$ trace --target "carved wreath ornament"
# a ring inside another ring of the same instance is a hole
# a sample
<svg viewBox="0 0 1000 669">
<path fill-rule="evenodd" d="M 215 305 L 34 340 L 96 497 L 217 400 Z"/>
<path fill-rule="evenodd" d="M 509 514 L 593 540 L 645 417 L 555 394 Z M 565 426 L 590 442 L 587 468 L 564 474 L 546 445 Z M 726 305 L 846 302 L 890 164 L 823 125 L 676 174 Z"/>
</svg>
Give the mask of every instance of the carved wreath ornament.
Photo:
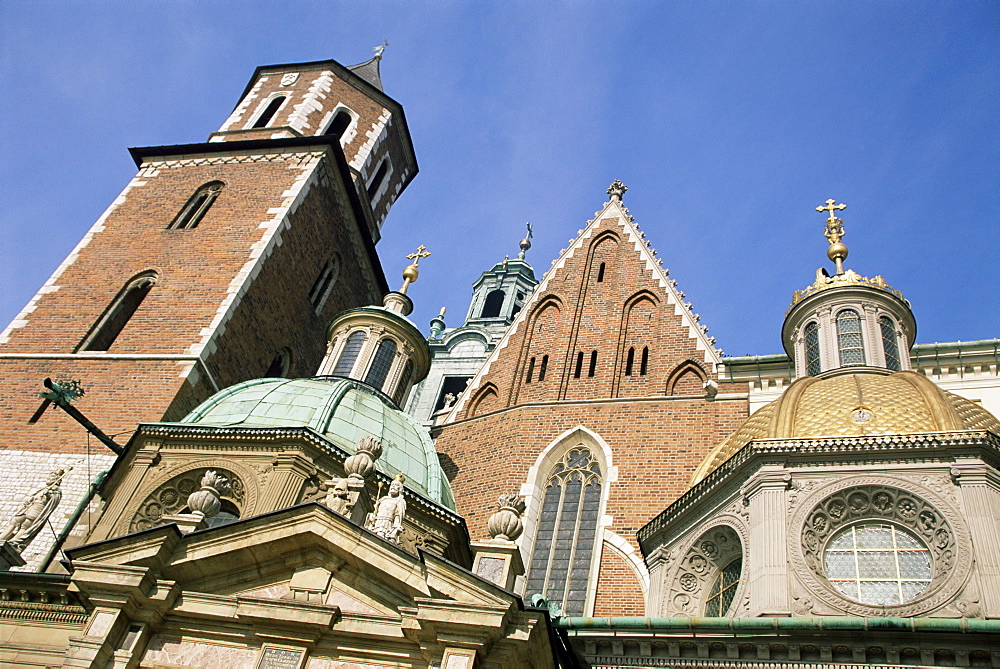
<svg viewBox="0 0 1000 669">
<path fill-rule="evenodd" d="M 793 561 L 797 571 L 812 591 L 829 604 L 853 614 L 862 616 L 883 615 L 913 616 L 937 608 L 956 595 L 968 576 L 970 557 L 965 529 L 950 522 L 949 517 L 958 521 L 957 513 L 942 513 L 943 499 L 936 505 L 922 495 L 888 485 L 856 481 L 857 485 L 846 487 L 831 493 L 828 488 L 816 494 L 824 497 L 812 507 L 804 504 L 792 526 L 801 526 L 801 543 L 793 548 Z M 841 529 L 871 521 L 889 523 L 914 535 L 929 549 L 931 561 L 931 581 L 926 590 L 911 601 L 896 605 L 867 604 L 849 599 L 836 590 L 827 579 L 824 557 L 830 541 Z"/>
</svg>

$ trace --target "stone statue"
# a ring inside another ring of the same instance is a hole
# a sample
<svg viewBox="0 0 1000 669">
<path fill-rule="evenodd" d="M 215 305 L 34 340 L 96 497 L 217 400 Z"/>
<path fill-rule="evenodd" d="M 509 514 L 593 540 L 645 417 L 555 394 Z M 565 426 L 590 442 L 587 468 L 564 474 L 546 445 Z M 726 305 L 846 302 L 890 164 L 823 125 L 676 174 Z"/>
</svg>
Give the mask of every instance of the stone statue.
<svg viewBox="0 0 1000 669">
<path fill-rule="evenodd" d="M 379 498 L 376 502 L 374 511 L 370 515 L 367 526 L 373 533 L 393 543 L 399 544 L 399 536 L 403 530 L 402 522 L 406 511 L 406 503 L 402 494 L 403 490 L 403 482 L 405 478 L 402 474 L 398 474 L 389 486 L 388 494 Z"/>
<path fill-rule="evenodd" d="M 332 510 L 341 515 L 347 515 L 352 506 L 349 491 L 347 478 L 336 478 L 324 483 L 323 487 L 327 488 L 327 494 L 324 501 L 325 505 Z"/>
<path fill-rule="evenodd" d="M 23 551 L 39 532 L 61 499 L 62 494 L 60 487 L 61 481 L 72 468 L 68 470 L 58 469 L 50 474 L 46 481 L 45 485 L 34 490 L 24 499 L 23 503 L 4 533 L 0 538 L 0 542 L 8 541 L 19 552 Z"/>
</svg>

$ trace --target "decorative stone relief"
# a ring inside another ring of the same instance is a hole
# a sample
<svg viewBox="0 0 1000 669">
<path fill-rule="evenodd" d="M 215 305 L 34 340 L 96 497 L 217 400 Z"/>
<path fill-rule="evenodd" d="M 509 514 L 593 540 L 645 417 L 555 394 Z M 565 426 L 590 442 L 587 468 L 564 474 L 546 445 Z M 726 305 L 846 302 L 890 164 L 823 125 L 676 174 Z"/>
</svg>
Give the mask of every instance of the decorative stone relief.
<svg viewBox="0 0 1000 669">
<path fill-rule="evenodd" d="M 128 525 L 127 533 L 136 532 L 163 524 L 162 516 L 177 514 L 189 503 L 189 496 L 201 490 L 205 470 L 202 466 L 180 473 L 159 486 L 142 501 Z M 229 484 L 227 493 L 216 489 L 220 509 L 222 499 L 231 500 L 242 513 L 246 512 L 246 502 L 247 492 L 242 479 L 230 470 L 220 467 L 211 469 L 212 474 L 225 480 Z M 206 495 L 213 495 L 207 490 Z"/>
<path fill-rule="evenodd" d="M 207 518 L 211 518 L 217 515 L 222 506 L 221 497 L 230 494 L 231 488 L 229 480 L 224 476 L 213 470 L 208 470 L 200 481 L 201 485 L 199 490 L 187 496 L 187 505 L 191 512 L 200 513 Z"/>
<path fill-rule="evenodd" d="M 929 489 L 906 480 L 885 476 L 844 479 L 818 489 L 804 499 L 793 516 L 790 536 L 799 536 L 800 540 L 791 542 L 790 551 L 792 564 L 797 574 L 813 596 L 840 611 L 860 616 L 914 616 L 939 608 L 955 598 L 969 579 L 972 559 L 968 532 L 959 512 L 942 497 Z M 929 587 L 912 601 L 897 605 L 870 605 L 846 598 L 828 583 L 824 558 L 827 544 L 839 530 L 866 521 L 882 521 L 902 528 L 918 537 L 930 551 L 932 576 Z"/>
<path fill-rule="evenodd" d="M 697 616 L 704 615 L 702 608 L 713 582 L 719 574 L 721 570 L 743 555 L 743 543 L 737 531 L 729 525 L 719 525 L 701 535 L 692 543 L 674 571 L 672 581 L 667 591 L 667 595 L 661 607 L 664 615 L 671 616 Z M 745 589 L 741 586 L 737 586 L 738 590 Z M 735 601 L 742 601 L 737 596 Z"/>
</svg>

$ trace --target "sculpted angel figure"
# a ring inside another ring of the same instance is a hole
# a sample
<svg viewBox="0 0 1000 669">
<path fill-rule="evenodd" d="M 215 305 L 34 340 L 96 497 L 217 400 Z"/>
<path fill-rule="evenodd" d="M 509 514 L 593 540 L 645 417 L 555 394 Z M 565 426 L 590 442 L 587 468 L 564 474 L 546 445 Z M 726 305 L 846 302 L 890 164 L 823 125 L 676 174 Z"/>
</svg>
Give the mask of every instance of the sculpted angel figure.
<svg viewBox="0 0 1000 669">
<path fill-rule="evenodd" d="M 34 490 L 27 495 L 18 511 L 0 538 L 0 542 L 9 540 L 16 550 L 23 551 L 40 530 L 61 499 L 60 483 L 68 472 L 60 469 L 51 473 L 47 479 L 45 485 Z"/>
<path fill-rule="evenodd" d="M 406 511 L 406 503 L 402 494 L 404 477 L 399 473 L 389 486 L 388 494 L 378 499 L 375 504 L 375 508 L 367 523 L 369 529 L 377 535 L 394 543 L 398 543 L 398 538 L 403 530 L 402 521 Z"/>
</svg>

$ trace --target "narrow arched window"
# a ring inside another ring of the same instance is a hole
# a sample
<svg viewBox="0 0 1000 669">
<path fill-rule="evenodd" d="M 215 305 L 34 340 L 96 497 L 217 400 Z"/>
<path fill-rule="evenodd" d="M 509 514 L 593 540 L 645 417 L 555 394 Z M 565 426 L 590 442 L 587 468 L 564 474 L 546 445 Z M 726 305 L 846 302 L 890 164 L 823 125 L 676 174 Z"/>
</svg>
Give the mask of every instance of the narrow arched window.
<svg viewBox="0 0 1000 669">
<path fill-rule="evenodd" d="M 354 332 L 347 338 L 336 365 L 332 373 L 341 376 L 349 376 L 353 369 L 356 361 L 359 355 L 366 337 L 366 332 L 359 330 Z"/>
<path fill-rule="evenodd" d="M 595 376 L 597 361 L 597 352 L 596 350 L 591 353 L 588 373 L 588 377 L 591 377 Z"/>
<path fill-rule="evenodd" d="M 339 274 L 339 258 L 335 255 L 330 258 L 321 271 L 310 290 L 308 298 L 314 308 L 318 309 L 323 305 L 330 290 L 336 282 Z"/>
<path fill-rule="evenodd" d="M 273 359 L 263 376 L 265 378 L 276 378 L 285 377 L 288 372 L 290 360 L 290 354 L 287 349 L 282 349 Z"/>
<path fill-rule="evenodd" d="M 541 593 L 560 606 L 568 616 L 584 616 L 590 574 L 597 541 L 597 528 L 603 479 L 600 465 L 590 450 L 582 445 L 571 449 L 553 468 L 546 481 L 536 539 L 533 547 L 527 579 L 527 595 Z"/>
<path fill-rule="evenodd" d="M 649 352 L 649 348 L 644 346 L 642 354 L 640 369 L 640 375 L 644 376 L 647 375 L 648 370 Z"/>
<path fill-rule="evenodd" d="M 379 344 L 368 372 L 365 378 L 365 383 L 377 389 L 381 390 L 384 385 L 397 350 L 397 344 L 393 339 L 385 338 Z"/>
<path fill-rule="evenodd" d="M 196 227 L 213 204 L 225 185 L 220 181 L 214 181 L 205 184 L 198 188 L 168 226 L 168 229 L 190 229 Z"/>
<path fill-rule="evenodd" d="M 251 127 L 254 129 L 267 127 L 277 112 L 284 102 L 286 98 L 285 96 L 278 96 L 273 98 Z"/>
<path fill-rule="evenodd" d="M 378 192 L 387 173 L 389 164 L 388 158 L 386 158 L 380 164 L 366 190 L 369 200 L 372 200 Z"/>
<path fill-rule="evenodd" d="M 539 368 L 538 381 L 540 382 L 544 380 L 547 369 L 549 355 L 543 355 L 541 363 Z"/>
<path fill-rule="evenodd" d="M 885 316 L 881 316 L 879 320 L 886 366 L 890 370 L 897 371 L 901 370 L 898 342 L 895 328 L 892 320 Z"/>
<path fill-rule="evenodd" d="M 400 378 L 398 385 L 394 394 L 394 400 L 398 406 L 402 407 L 411 383 L 413 372 L 413 364 L 412 360 L 407 360 Z"/>
<path fill-rule="evenodd" d="M 335 116 L 324 134 L 330 136 L 341 139 L 352 121 L 351 115 L 345 110 L 341 109 Z"/>
<path fill-rule="evenodd" d="M 857 312 L 851 309 L 846 309 L 838 313 L 836 321 L 840 362 L 840 366 L 856 366 L 865 364 L 865 359 L 862 332 L 861 319 Z"/>
<path fill-rule="evenodd" d="M 606 267 L 606 263 L 602 262 L 599 267 L 597 282 L 603 282 L 605 274 Z"/>
<path fill-rule="evenodd" d="M 628 351 L 627 356 L 625 370 L 625 376 L 632 376 L 634 363 L 635 351 L 634 347 L 630 347 Z"/>
<path fill-rule="evenodd" d="M 578 353 L 575 368 L 574 374 L 574 378 L 580 378 L 582 371 L 583 361 L 584 357 L 584 353 L 582 351 Z"/>
<path fill-rule="evenodd" d="M 505 299 L 505 294 L 503 290 L 497 289 L 487 294 L 481 314 L 482 318 L 493 318 L 499 316 Z"/>
<path fill-rule="evenodd" d="M 819 343 L 819 325 L 815 322 L 810 322 L 805 329 L 805 350 L 807 370 L 807 374 L 811 376 L 815 376 L 821 372 L 820 352 Z"/>
<path fill-rule="evenodd" d="M 79 346 L 76 351 L 107 351 L 133 316 L 156 282 L 157 276 L 155 272 L 146 272 L 130 280 L 118 294 L 91 329 Z"/>
<path fill-rule="evenodd" d="M 527 374 L 526 383 L 530 384 L 532 382 L 536 358 L 532 357 L 529 362 Z"/>
</svg>

